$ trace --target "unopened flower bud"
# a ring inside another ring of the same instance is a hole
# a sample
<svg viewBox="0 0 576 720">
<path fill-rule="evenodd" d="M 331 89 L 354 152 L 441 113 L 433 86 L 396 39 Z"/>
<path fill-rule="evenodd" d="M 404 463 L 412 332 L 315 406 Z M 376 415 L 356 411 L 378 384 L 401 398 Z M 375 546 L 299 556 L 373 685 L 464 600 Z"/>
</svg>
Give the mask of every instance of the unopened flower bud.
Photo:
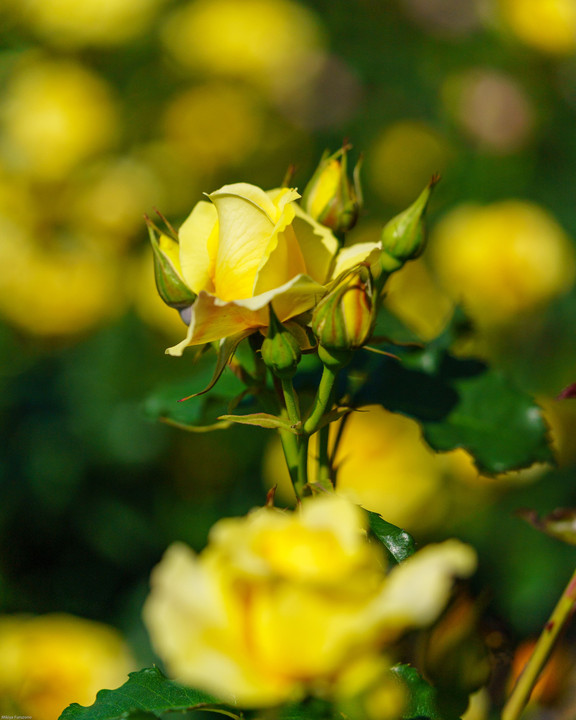
<svg viewBox="0 0 576 720">
<path fill-rule="evenodd" d="M 350 181 L 347 171 L 347 152 L 350 146 L 345 146 L 330 156 L 325 152 L 314 174 L 304 190 L 302 204 L 306 212 L 320 223 L 330 228 L 337 233 L 345 232 L 351 229 L 356 223 L 362 203 L 362 193 L 359 179 L 360 161 L 356 164 Z"/>
<path fill-rule="evenodd" d="M 396 260 L 399 268 L 409 260 L 415 259 L 423 252 L 426 242 L 426 234 L 424 218 L 431 192 L 439 180 L 439 176 L 434 176 L 413 204 L 389 221 L 383 229 L 381 238 L 382 244 L 384 271 L 389 266 L 393 266 Z"/>
<path fill-rule="evenodd" d="M 149 235 L 153 251 L 155 280 L 158 292 L 163 301 L 171 307 L 180 310 L 187 308 L 192 305 L 196 296 L 184 281 L 181 275 L 179 255 L 179 245 L 177 237 L 157 231 L 154 225 L 147 220 Z"/>
<path fill-rule="evenodd" d="M 321 348 L 328 350 L 331 354 L 358 349 L 367 342 L 372 332 L 375 319 L 375 310 L 373 302 L 372 275 L 366 266 L 360 266 L 344 276 L 334 289 L 320 301 L 314 311 L 312 319 L 312 328 Z"/>
<path fill-rule="evenodd" d="M 270 303 L 269 308 L 269 322 L 268 333 L 262 344 L 261 355 L 266 366 L 278 377 L 282 379 L 288 379 L 294 376 L 301 358 L 301 349 L 297 340 L 291 332 L 279 321 Z"/>
</svg>

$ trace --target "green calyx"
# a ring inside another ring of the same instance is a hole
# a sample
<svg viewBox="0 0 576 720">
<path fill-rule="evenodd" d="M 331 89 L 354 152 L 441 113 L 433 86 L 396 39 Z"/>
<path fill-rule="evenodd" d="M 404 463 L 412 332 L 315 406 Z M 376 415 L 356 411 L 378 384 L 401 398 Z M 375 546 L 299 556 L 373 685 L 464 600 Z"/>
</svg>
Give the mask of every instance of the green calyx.
<svg viewBox="0 0 576 720">
<path fill-rule="evenodd" d="M 154 272 L 156 285 L 159 295 L 168 306 L 180 310 L 190 306 L 195 301 L 196 296 L 185 283 L 180 274 L 178 257 L 179 245 L 177 236 L 171 233 L 163 233 L 146 217 L 151 245 L 153 250 Z"/>
<path fill-rule="evenodd" d="M 425 214 L 432 191 L 439 180 L 439 176 L 434 176 L 413 204 L 392 219 L 384 226 L 381 237 L 383 255 L 400 262 L 400 266 L 409 260 L 415 259 L 423 252 L 426 242 L 426 231 L 424 221 Z"/>
<path fill-rule="evenodd" d="M 269 369 L 280 379 L 289 379 L 295 375 L 302 353 L 299 343 L 292 333 L 280 322 L 270 303 L 269 308 L 269 322 L 268 333 L 262 344 L 261 351 L 262 360 Z"/>
</svg>

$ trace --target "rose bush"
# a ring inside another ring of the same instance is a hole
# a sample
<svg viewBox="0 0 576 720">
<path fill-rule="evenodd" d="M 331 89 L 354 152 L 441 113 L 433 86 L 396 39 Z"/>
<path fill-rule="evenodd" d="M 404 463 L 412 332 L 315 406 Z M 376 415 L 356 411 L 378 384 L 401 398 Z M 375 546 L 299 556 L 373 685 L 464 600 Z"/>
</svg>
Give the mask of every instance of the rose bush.
<svg viewBox="0 0 576 720">
<path fill-rule="evenodd" d="M 179 297 L 189 297 L 193 304 L 180 311 L 188 325 L 186 339 L 166 351 L 179 357 L 187 346 L 207 343 L 233 336 L 242 336 L 268 325 L 268 306 L 271 302 L 278 318 L 282 323 L 313 308 L 340 274 L 361 262 L 373 262 L 379 255 L 379 243 L 364 243 L 342 249 L 332 232 L 304 212 L 296 202 L 300 196 L 295 189 L 283 188 L 267 192 L 246 182 L 224 186 L 209 195 L 209 201 L 199 202 L 178 232 L 177 238 L 163 234 L 156 240 L 157 274 L 159 260 L 168 266 L 181 291 Z"/>
<path fill-rule="evenodd" d="M 427 547 L 386 574 L 386 562 L 380 545 L 367 541 L 365 515 L 358 507 L 335 495 L 322 495 L 304 501 L 301 511 L 292 513 L 268 508 L 257 509 L 246 517 L 221 520 L 212 528 L 209 545 L 199 557 L 183 544 L 172 545 L 152 575 L 152 589 L 143 613 L 153 642 L 169 671 L 183 682 L 215 693 L 221 699 L 238 702 L 242 706 L 265 706 L 303 697 L 307 693 L 340 696 L 360 691 L 391 665 L 381 652 L 406 629 L 430 624 L 445 606 L 454 576 L 466 576 L 474 570 L 475 551 L 455 540 Z"/>
</svg>

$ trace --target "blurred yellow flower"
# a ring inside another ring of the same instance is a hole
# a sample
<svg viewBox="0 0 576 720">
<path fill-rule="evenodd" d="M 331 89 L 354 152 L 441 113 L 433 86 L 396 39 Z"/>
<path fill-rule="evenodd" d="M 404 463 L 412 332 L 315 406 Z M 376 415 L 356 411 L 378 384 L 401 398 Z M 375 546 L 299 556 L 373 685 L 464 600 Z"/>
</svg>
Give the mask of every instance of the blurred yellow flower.
<svg viewBox="0 0 576 720">
<path fill-rule="evenodd" d="M 572 0 L 497 0 L 497 8 L 504 22 L 521 41 L 541 51 L 553 54 L 562 54 L 573 53 L 576 49 L 576 3 Z"/>
<path fill-rule="evenodd" d="M 399 414 L 390 412 L 378 405 L 364 407 L 348 416 L 336 455 L 336 493 L 368 510 L 379 513 L 388 521 L 413 533 L 427 532 L 439 526 L 456 507 L 460 510 L 459 497 L 453 480 L 462 481 L 470 498 L 470 487 L 483 488 L 487 479 L 481 479 L 470 455 L 462 449 L 437 454 L 424 442 L 418 422 Z M 267 487 L 277 485 L 277 497 L 287 503 L 294 503 L 294 493 L 284 459 L 280 442 L 275 438 L 269 444 L 263 457 L 263 473 Z M 316 481 L 317 436 L 312 436 L 310 444 L 308 473 L 312 483 Z M 336 433 L 336 425 L 330 426 L 330 445 L 332 446 Z M 478 493 L 473 497 L 476 505 L 481 498 Z"/>
<path fill-rule="evenodd" d="M 386 575 L 383 555 L 377 545 L 367 542 L 364 516 L 359 509 L 333 494 L 305 500 L 301 511 L 293 513 L 267 508 L 257 509 L 244 518 L 221 520 L 212 528 L 209 545 L 199 557 L 181 543 L 171 546 L 152 576 L 152 589 L 144 608 L 145 620 L 157 651 L 180 681 L 214 692 L 219 698 L 235 701 L 244 706 L 264 706 L 302 697 L 309 692 L 325 695 L 344 695 L 359 692 L 381 672 L 386 661 L 381 654 L 387 643 L 409 628 L 425 626 L 434 620 L 447 602 L 454 576 L 468 576 L 476 564 L 473 550 L 454 540 L 426 548 Z"/>
<path fill-rule="evenodd" d="M 272 302 L 278 319 L 283 322 L 310 310 L 325 293 L 327 284 L 345 270 L 379 254 L 379 244 L 365 244 L 339 250 L 338 242 L 329 229 L 320 225 L 305 213 L 295 201 L 300 197 L 296 190 L 284 188 L 267 192 L 246 182 L 225 186 L 208 196 L 211 202 L 200 201 L 178 232 L 178 242 L 162 234 L 158 241 L 160 254 L 196 298 L 189 310 L 181 311 L 189 323 L 187 338 L 166 352 L 179 357 L 187 346 L 200 344 L 249 333 L 268 325 L 268 304 Z"/>
<path fill-rule="evenodd" d="M 88 232 L 100 235 L 107 250 L 122 251 L 136 235 L 142 235 L 142 217 L 144 212 L 151 209 L 162 200 L 165 189 L 154 168 L 146 162 L 130 156 L 122 156 L 94 164 L 78 175 L 76 182 L 68 189 L 63 203 L 68 221 L 79 232 Z"/>
<path fill-rule="evenodd" d="M 260 109 L 254 99 L 246 90 L 228 85 L 212 83 L 192 88 L 174 98 L 166 107 L 163 114 L 163 125 L 165 137 L 190 164 L 208 171 L 216 169 L 223 165 L 233 165 L 245 160 L 255 148 L 260 140 L 262 127 L 262 117 Z"/>
<path fill-rule="evenodd" d="M 97 691 L 103 688 L 114 688 L 125 682 L 127 673 L 135 669 L 129 650 L 119 634 L 113 629 L 103 624 L 64 614 L 52 614 L 36 617 L 17 615 L 0 617 L 0 708 L 3 714 L 23 714 L 32 716 L 36 720 L 56 720 L 67 705 L 73 702 L 88 706 L 94 702 Z"/>
<path fill-rule="evenodd" d="M 367 154 L 368 179 L 374 190 L 385 201 L 401 207 L 413 202 L 434 175 L 443 171 L 449 160 L 450 148 L 446 140 L 431 127 L 423 123 L 414 121 L 402 121 L 391 125 L 381 132 Z"/>
<path fill-rule="evenodd" d="M 407 263 L 398 271 L 391 276 L 387 282 L 384 304 L 388 308 L 412 330 L 424 340 L 430 340 L 438 336 L 450 318 L 453 310 L 453 302 L 446 293 L 440 288 L 428 269 L 424 259 L 418 259 Z"/>
<path fill-rule="evenodd" d="M 50 42 L 60 46 L 72 47 L 88 45 L 101 46 L 117 45 L 131 39 L 142 32 L 150 23 L 158 7 L 164 0 L 21 0 L 18 10 L 27 23 Z"/>
<path fill-rule="evenodd" d="M 89 330 L 99 323 L 114 316 L 122 310 L 125 304 L 125 298 L 120 281 L 119 267 L 117 263 L 80 245 L 68 248 L 42 248 L 37 246 L 21 228 L 15 227 L 9 235 L 0 238 L 0 260 L 3 270 L 0 280 L 0 315 L 27 333 L 38 336 L 57 337 L 72 335 Z"/>
<path fill-rule="evenodd" d="M 116 111 L 107 82 L 92 71 L 71 60 L 52 60 L 37 58 L 26 58 L 11 76 L 3 100 L 0 112 L 2 136 L 0 142 L 8 163 L 17 169 L 43 180 L 62 180 L 83 161 L 110 146 L 117 129 Z"/>
<path fill-rule="evenodd" d="M 420 427 L 416 421 L 376 405 L 365 407 L 348 418 L 336 456 L 337 478 L 337 492 L 367 509 L 379 513 L 389 522 L 412 531 L 422 531 L 438 525 L 446 514 L 450 497 L 446 485 L 446 479 L 456 467 L 456 463 L 451 464 L 452 453 L 437 454 L 428 447 L 422 437 Z"/>
<path fill-rule="evenodd" d="M 176 9 L 165 24 L 163 36 L 165 47 L 183 66 L 214 74 L 245 79 L 265 88 L 303 82 L 310 56 L 318 52 L 322 45 L 320 27 L 314 15 L 301 4 L 287 0 L 244 0 L 240 3 L 235 0 L 196 0 Z"/>
<path fill-rule="evenodd" d="M 517 314 L 530 312 L 568 290 L 574 282 L 576 266 L 573 244 L 556 221 L 545 209 L 525 201 L 509 200 L 482 207 L 471 205 L 463 205 L 453 210 L 438 223 L 432 234 L 429 251 L 432 264 L 444 288 L 456 302 L 462 301 L 473 320 L 481 326 L 491 326 L 511 322 Z"/>
</svg>

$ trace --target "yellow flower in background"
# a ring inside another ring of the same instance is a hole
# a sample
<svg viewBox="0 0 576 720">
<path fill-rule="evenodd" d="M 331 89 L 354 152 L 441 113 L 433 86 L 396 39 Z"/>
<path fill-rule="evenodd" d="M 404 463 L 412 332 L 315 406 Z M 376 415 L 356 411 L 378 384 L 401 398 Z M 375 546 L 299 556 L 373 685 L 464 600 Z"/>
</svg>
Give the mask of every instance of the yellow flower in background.
<svg viewBox="0 0 576 720">
<path fill-rule="evenodd" d="M 144 617 L 156 649 L 170 670 L 180 681 L 215 693 L 218 697 L 245 706 L 265 706 L 300 698 L 310 692 L 331 696 L 358 693 L 381 673 L 388 662 L 381 654 L 387 643 L 409 628 L 425 626 L 437 617 L 449 597 L 453 576 L 468 576 L 475 568 L 474 550 L 454 540 L 426 548 L 386 575 L 384 557 L 376 543 L 367 543 L 365 518 L 360 509 L 332 494 L 305 500 L 301 511 L 293 513 L 267 508 L 258 509 L 243 518 L 221 520 L 212 528 L 208 546 L 199 557 L 181 543 L 171 546 L 152 576 L 152 591 L 145 604 Z"/>
<path fill-rule="evenodd" d="M 374 142 L 367 155 L 367 169 L 368 181 L 376 193 L 386 202 L 402 207 L 413 202 L 435 174 L 442 173 L 448 163 L 451 150 L 446 140 L 431 127 L 423 123 L 414 121 L 400 121 L 384 129 Z"/>
<path fill-rule="evenodd" d="M 59 337 L 77 334 L 94 328 L 98 324 L 115 316 L 125 307 L 125 297 L 122 289 L 118 263 L 82 245 L 68 248 L 43 248 L 36 245 L 22 229 L 16 226 L 11 228 L 10 234 L 0 237 L 0 260 L 3 270 L 0 280 L 0 313 L 6 320 L 27 333 L 41 337 Z M 0 227 L 4 224 L 0 216 Z"/>
<path fill-rule="evenodd" d="M 163 111 L 162 123 L 167 141 L 172 144 L 186 161 L 196 168 L 211 170 L 226 165 L 233 165 L 245 160 L 257 146 L 261 139 L 263 119 L 261 111 L 254 97 L 244 89 L 217 83 L 210 83 L 189 89 L 173 98 Z"/>
<path fill-rule="evenodd" d="M 336 457 L 337 477 L 337 492 L 367 509 L 381 514 L 387 521 L 411 531 L 422 531 L 439 525 L 449 508 L 450 497 L 445 483 L 451 471 L 451 453 L 437 454 L 428 447 L 422 437 L 420 427 L 416 421 L 396 413 L 392 413 L 379 406 L 368 406 L 352 414 L 347 420 Z"/>
<path fill-rule="evenodd" d="M 520 40 L 540 51 L 553 54 L 566 54 L 573 53 L 576 49 L 576 5 L 573 0 L 497 0 L 496 8 L 504 22 Z"/>
<path fill-rule="evenodd" d="M 295 190 L 286 188 L 266 192 L 246 182 L 225 186 L 208 196 L 210 201 L 199 202 L 178 232 L 178 242 L 162 234 L 158 242 L 160 254 L 171 267 L 182 287 L 188 288 L 196 298 L 188 311 L 182 311 L 189 323 L 187 336 L 182 342 L 166 351 L 179 357 L 186 347 L 249 333 L 268 325 L 268 304 L 272 302 L 277 317 L 282 322 L 310 310 L 326 292 L 327 284 L 346 270 L 379 254 L 379 244 L 365 244 L 339 250 L 338 242 L 331 232 L 308 216 L 295 202 L 300 196 Z"/>
<path fill-rule="evenodd" d="M 457 302 L 462 302 L 474 321 L 483 326 L 494 326 L 512 321 L 517 314 L 534 311 L 568 290 L 574 282 L 576 266 L 573 245 L 555 219 L 544 209 L 534 204 L 518 200 L 509 200 L 486 206 L 464 205 L 453 210 L 436 225 L 431 237 L 429 257 L 445 291 Z"/>
<path fill-rule="evenodd" d="M 97 691 L 103 688 L 114 688 L 126 681 L 128 672 L 135 669 L 129 650 L 118 631 L 100 623 L 64 614 L 51 614 L 35 617 L 22 615 L 0 616 L 0 708 L 3 714 L 32 716 L 36 720 L 56 720 L 68 704 L 75 702 L 85 705 L 93 704 Z"/>
<path fill-rule="evenodd" d="M 176 9 L 165 24 L 163 38 L 167 50 L 185 67 L 204 72 L 244 79 L 266 88 L 304 82 L 311 56 L 317 53 L 323 45 L 319 23 L 311 12 L 300 4 L 289 0 L 244 0 L 240 3 L 235 0 L 196 0 Z"/>
<path fill-rule="evenodd" d="M 79 232 L 88 232 L 99 235 L 105 248 L 114 251 L 122 250 L 138 235 L 142 234 L 142 216 L 145 209 L 150 209 L 162 200 L 166 190 L 154 167 L 147 162 L 131 156 L 122 156 L 95 163 L 79 173 L 77 179 L 67 190 L 64 204 L 67 221 Z"/>
<path fill-rule="evenodd" d="M 398 271 L 392 274 L 387 282 L 384 305 L 388 308 L 410 328 L 424 340 L 430 340 L 438 336 L 450 318 L 453 310 L 453 302 L 446 293 L 440 288 L 428 269 L 423 258 L 407 263 Z"/>
<path fill-rule="evenodd" d="M 117 130 L 116 110 L 108 84 L 91 70 L 71 60 L 49 60 L 45 58 L 27 58 L 12 74 L 5 91 L 0 113 L 2 134 L 0 142 L 8 163 L 14 168 L 42 180 L 62 180 L 81 163 L 98 153 L 110 147 Z"/>
<path fill-rule="evenodd" d="M 124 43 L 141 33 L 150 23 L 163 0 L 20 0 L 17 11 L 25 22 L 50 42 L 58 46 L 73 47 L 88 45 L 99 46 L 110 46 Z"/>
</svg>

